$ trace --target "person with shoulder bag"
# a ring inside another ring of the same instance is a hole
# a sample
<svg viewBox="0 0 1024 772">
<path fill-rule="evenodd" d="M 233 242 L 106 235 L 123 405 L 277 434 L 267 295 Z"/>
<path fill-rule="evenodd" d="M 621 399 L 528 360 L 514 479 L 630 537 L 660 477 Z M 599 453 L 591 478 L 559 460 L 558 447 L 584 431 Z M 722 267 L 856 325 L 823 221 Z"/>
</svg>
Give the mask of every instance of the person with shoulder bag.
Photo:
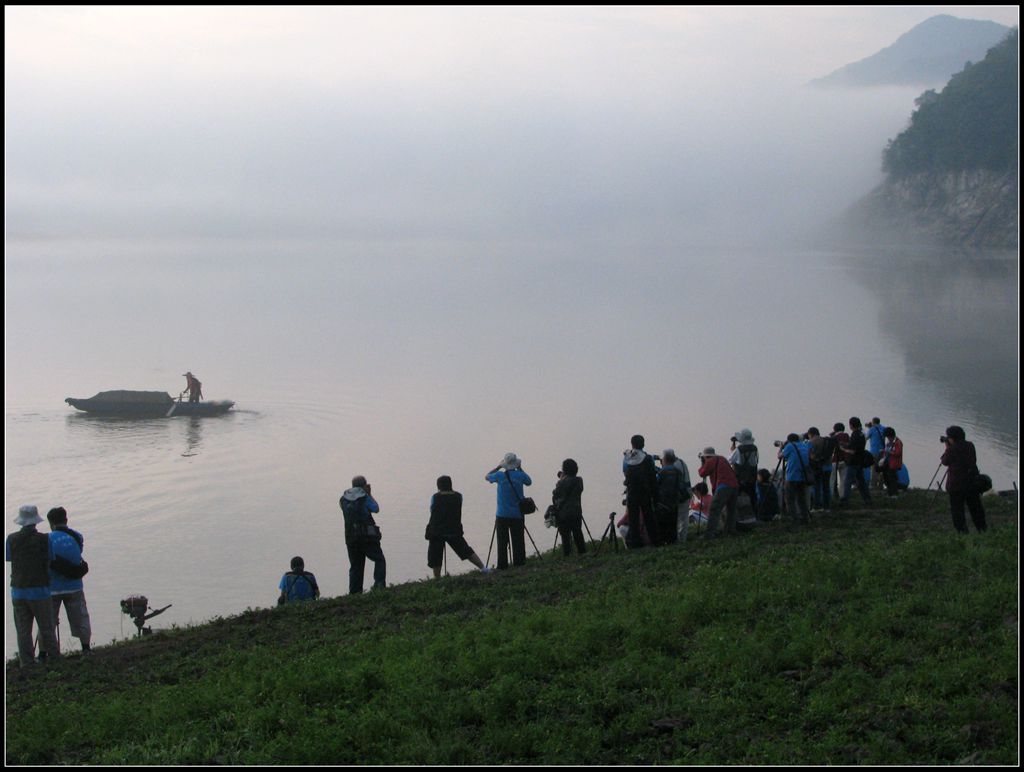
<svg viewBox="0 0 1024 772">
<path fill-rule="evenodd" d="M 511 545 L 513 567 L 525 565 L 525 528 L 524 513 L 536 511 L 534 501 L 523 496 L 523 486 L 532 485 L 532 479 L 522 468 L 522 462 L 515 453 L 509 452 L 496 467 L 485 475 L 485 481 L 497 485 L 497 504 L 495 526 L 498 544 L 497 567 L 500 571 L 508 569 L 508 550 Z"/>
<path fill-rule="evenodd" d="M 49 510 L 47 517 L 51 530 L 49 537 L 54 557 L 50 567 L 50 585 L 55 629 L 59 624 L 60 611 L 62 604 L 66 611 L 72 636 L 79 639 L 83 652 L 91 652 L 91 623 L 84 593 L 83 578 L 90 568 L 83 557 L 84 541 L 82 534 L 68 527 L 67 511 L 62 507 L 56 507 Z"/>
<path fill-rule="evenodd" d="M 381 548 L 382 534 L 373 517 L 373 513 L 379 513 L 379 506 L 371 494 L 371 487 L 364 476 L 357 476 L 352 479 L 352 487 L 344 492 L 339 501 L 344 517 L 346 546 L 350 562 L 349 577 L 349 594 L 359 594 L 363 592 L 365 561 L 369 559 L 374 562 L 373 581 L 373 590 L 386 588 L 386 561 Z"/>
<path fill-rule="evenodd" d="M 977 465 L 976 451 L 973 443 L 967 441 L 964 430 L 958 426 L 951 426 L 946 429 L 946 434 L 941 439 L 946 448 L 941 458 L 941 464 L 948 467 L 946 484 L 954 527 L 960 533 L 968 533 L 965 515 L 965 506 L 969 511 L 976 530 L 981 533 L 987 529 L 986 518 L 978 478 L 980 474 Z"/>
</svg>

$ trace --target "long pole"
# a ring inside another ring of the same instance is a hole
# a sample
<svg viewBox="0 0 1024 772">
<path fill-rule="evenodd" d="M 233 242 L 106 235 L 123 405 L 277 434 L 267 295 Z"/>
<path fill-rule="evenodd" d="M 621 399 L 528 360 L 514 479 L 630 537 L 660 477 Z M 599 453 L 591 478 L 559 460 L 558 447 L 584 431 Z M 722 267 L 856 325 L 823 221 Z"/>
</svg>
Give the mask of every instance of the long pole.
<svg viewBox="0 0 1024 772">
<path fill-rule="evenodd" d="M 947 469 L 937 486 L 935 494 L 928 507 L 927 511 L 927 515 L 931 514 L 942 490 L 942 485 L 946 480 L 948 473 L 948 469 Z"/>
</svg>

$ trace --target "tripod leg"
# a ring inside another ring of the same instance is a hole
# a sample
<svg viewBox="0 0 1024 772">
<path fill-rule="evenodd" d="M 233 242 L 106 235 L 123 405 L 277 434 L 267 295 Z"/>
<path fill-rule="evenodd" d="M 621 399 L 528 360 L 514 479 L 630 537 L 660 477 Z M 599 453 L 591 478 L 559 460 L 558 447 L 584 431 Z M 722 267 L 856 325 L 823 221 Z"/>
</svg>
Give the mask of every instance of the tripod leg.
<svg viewBox="0 0 1024 772">
<path fill-rule="evenodd" d="M 585 529 L 586 529 L 591 544 L 593 544 L 594 540 L 589 528 L 589 527 L 586 522 L 585 519 L 581 518 Z"/>
<path fill-rule="evenodd" d="M 496 532 L 496 527 L 497 523 L 496 522 L 492 531 L 492 536 L 488 552 L 487 561 L 485 562 L 485 566 L 489 566 L 489 563 L 495 538 Z"/>
<path fill-rule="evenodd" d="M 526 534 L 529 538 L 533 546 L 538 557 L 542 559 L 542 556 L 533 538 L 525 524 L 524 520 L 524 530 Z"/>
<path fill-rule="evenodd" d="M 447 542 L 445 542 L 443 550 L 443 555 L 444 573 L 446 577 L 449 576 L 447 566 Z"/>
</svg>

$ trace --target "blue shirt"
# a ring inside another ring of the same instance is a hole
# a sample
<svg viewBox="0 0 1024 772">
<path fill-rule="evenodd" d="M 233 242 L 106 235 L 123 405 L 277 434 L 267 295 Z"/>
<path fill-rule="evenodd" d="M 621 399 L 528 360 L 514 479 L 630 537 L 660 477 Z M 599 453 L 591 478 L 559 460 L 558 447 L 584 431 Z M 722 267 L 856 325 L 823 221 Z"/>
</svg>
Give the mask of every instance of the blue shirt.
<svg viewBox="0 0 1024 772">
<path fill-rule="evenodd" d="M 885 443 L 884 433 L 887 428 L 881 424 L 877 426 L 872 425 L 867 431 L 869 442 L 870 452 L 876 457 L 883 452 Z"/>
<path fill-rule="evenodd" d="M 486 477 L 487 481 L 498 484 L 497 495 L 497 503 L 496 518 L 523 519 L 518 503 L 524 496 L 523 485 L 532 485 L 532 479 L 521 469 L 507 471 L 500 470 L 489 473 Z"/>
<path fill-rule="evenodd" d="M 790 442 L 783 447 L 780 452 L 786 463 L 786 482 L 809 482 L 805 479 L 804 468 L 810 473 L 810 442 Z"/>
<path fill-rule="evenodd" d="M 286 600 L 290 602 L 316 598 L 314 587 L 316 581 L 314 574 L 305 571 L 305 575 L 296 574 L 289 572 L 283 575 L 279 585 L 279 590 L 286 595 Z M 305 577 L 312 577 L 312 582 Z"/>
<path fill-rule="evenodd" d="M 76 565 L 80 564 L 82 560 L 82 551 L 74 537 L 69 533 L 56 529 L 49 534 L 50 548 L 52 556 L 59 556 Z M 73 579 L 67 577 L 50 568 L 50 586 L 51 594 L 66 594 L 83 591 L 84 586 L 82 578 Z M 74 533 L 84 540 L 80 533 L 69 528 L 68 530 Z"/>
</svg>

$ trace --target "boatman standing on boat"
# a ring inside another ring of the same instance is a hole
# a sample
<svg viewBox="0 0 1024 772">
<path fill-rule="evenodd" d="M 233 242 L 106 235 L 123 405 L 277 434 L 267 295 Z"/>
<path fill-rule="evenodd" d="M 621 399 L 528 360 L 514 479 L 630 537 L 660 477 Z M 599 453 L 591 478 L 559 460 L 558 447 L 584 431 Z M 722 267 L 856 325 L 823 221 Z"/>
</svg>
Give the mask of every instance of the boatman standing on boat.
<svg viewBox="0 0 1024 772">
<path fill-rule="evenodd" d="M 200 402 L 202 395 L 201 389 L 202 383 L 189 371 L 184 374 L 187 380 L 187 389 L 189 393 L 189 403 L 196 403 Z"/>
</svg>

